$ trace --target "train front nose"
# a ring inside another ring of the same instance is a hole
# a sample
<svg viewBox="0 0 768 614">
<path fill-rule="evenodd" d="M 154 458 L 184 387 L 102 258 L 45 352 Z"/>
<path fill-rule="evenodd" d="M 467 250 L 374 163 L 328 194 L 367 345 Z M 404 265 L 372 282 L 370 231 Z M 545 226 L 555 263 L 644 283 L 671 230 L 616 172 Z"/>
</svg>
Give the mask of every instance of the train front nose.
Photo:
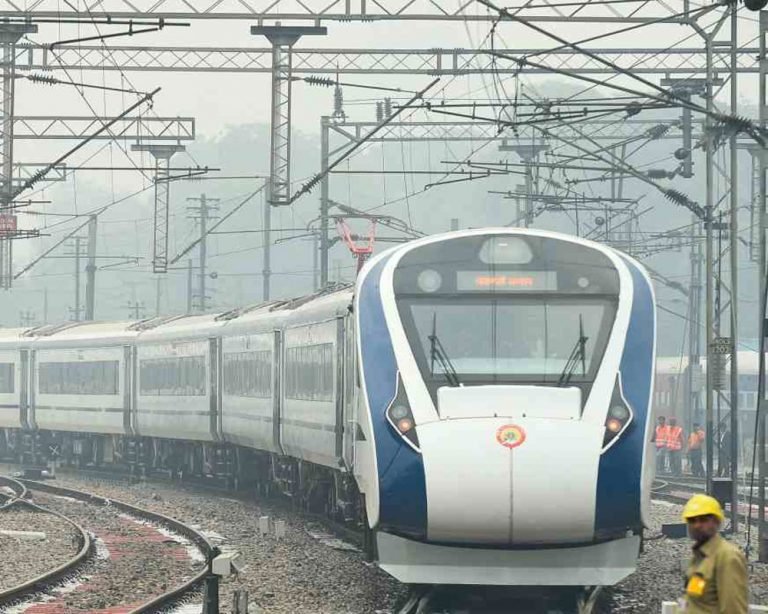
<svg viewBox="0 0 768 614">
<path fill-rule="evenodd" d="M 428 540 L 436 542 L 508 545 L 557 544 L 591 541 L 594 535 L 596 483 L 604 429 L 577 419 L 560 419 L 529 417 L 509 418 L 486 417 L 482 418 L 445 419 L 421 425 L 419 432 L 425 472 L 428 506 Z"/>
</svg>

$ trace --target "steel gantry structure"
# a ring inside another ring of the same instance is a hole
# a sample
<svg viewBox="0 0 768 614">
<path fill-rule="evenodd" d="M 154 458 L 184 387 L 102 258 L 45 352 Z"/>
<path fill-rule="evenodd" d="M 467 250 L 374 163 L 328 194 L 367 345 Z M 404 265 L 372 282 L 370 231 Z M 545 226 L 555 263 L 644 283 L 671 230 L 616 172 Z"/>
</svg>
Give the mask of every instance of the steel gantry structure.
<svg viewBox="0 0 768 614">
<path fill-rule="evenodd" d="M 369 143 L 435 143 L 459 142 L 483 144 L 494 143 L 504 146 L 510 141 L 510 131 L 501 130 L 498 123 L 475 121 L 426 121 L 410 120 L 389 123 L 375 135 L 367 139 Z M 628 139 L 647 140 L 682 140 L 683 136 L 677 118 L 663 118 L 653 119 L 631 118 L 617 125 L 615 121 L 602 119 L 586 120 L 580 127 L 588 126 L 594 129 L 592 138 L 603 143 L 621 141 Z M 330 116 L 322 116 L 321 121 L 321 154 L 320 169 L 327 169 L 333 156 L 341 156 L 348 149 L 360 141 L 380 124 L 376 122 L 338 120 Z M 331 173 L 325 173 L 320 180 L 320 204 L 318 237 L 319 261 L 319 275 L 315 276 L 322 288 L 329 282 L 329 251 L 332 245 L 330 236 L 329 213 L 333 201 L 330 194 Z M 575 139 L 579 138 L 578 126 L 564 126 L 563 139 Z M 522 196 L 528 200 L 528 210 L 531 204 L 531 186 L 527 183 L 527 190 Z M 337 146 L 331 143 L 331 134 L 342 141 Z M 476 178 L 484 177 L 484 171 L 476 170 Z M 440 177 L 442 171 L 436 170 L 433 176 Z M 661 126 L 669 126 L 668 130 L 656 130 Z M 609 127 L 610 132 L 600 132 Z M 701 137 L 700 131 L 693 136 Z M 499 173 L 488 172 L 488 176 Z"/>
<path fill-rule="evenodd" d="M 19 18 L 78 19 L 87 21 L 99 18 L 128 19 L 160 18 L 165 19 L 203 20 L 300 21 L 318 23 L 327 22 L 425 21 L 462 22 L 472 21 L 493 22 L 498 18 L 496 14 L 480 7 L 472 0 L 462 0 L 449 6 L 438 0 L 327 0 L 321 3 L 292 0 L 265 3 L 261 0 L 196 0 L 180 3 L 168 0 L 77 0 L 63 4 L 53 0 L 40 0 L 22 9 L 12 0 L 1 0 L 0 5 L 0 18 Z M 557 22 L 572 22 L 641 23 L 653 20 L 666 20 L 672 23 L 685 23 L 689 6 L 686 0 L 683 13 L 677 10 L 674 3 L 638 1 L 616 4 L 598 3 L 579 6 L 567 1 L 562 3 L 555 0 L 526 11 L 525 16 L 528 21 Z"/>
<path fill-rule="evenodd" d="M 136 141 L 140 148 L 150 146 L 144 141 L 161 141 L 151 145 L 157 148 L 181 148 L 179 142 L 195 140 L 195 123 L 193 118 L 180 118 L 126 116 L 118 118 L 91 116 L 9 116 L 10 131 L 0 133 L 3 145 L 18 140 L 102 140 L 112 140 L 119 139 Z M 46 180 L 63 181 L 68 170 L 61 164 L 51 166 L 42 164 L 26 165 L 15 162 L 10 154 L 5 157 L 6 163 L 2 168 L 4 203 L 0 210 L 0 289 L 10 289 L 14 276 L 12 265 L 12 242 L 16 239 L 36 236 L 35 231 L 21 231 L 17 228 L 12 201 L 21 186 L 28 185 L 38 173 L 47 173 Z M 158 161 L 159 166 L 155 178 L 155 215 L 156 223 L 153 262 L 167 262 L 167 213 L 169 188 L 167 165 L 164 172 L 162 165 L 168 160 Z M 165 236 L 165 240 L 157 240 L 158 231 Z M 97 132 L 109 124 L 111 130 Z M 36 168 L 31 173 L 24 168 Z M 14 220 L 11 224 L 3 220 Z M 53 178 L 47 178 L 49 172 Z"/>
<path fill-rule="evenodd" d="M 272 47 L 193 47 L 173 46 L 69 45 L 50 50 L 49 46 L 22 42 L 16 46 L 16 70 L 33 71 L 71 70 L 129 72 L 174 72 L 257 73 L 272 74 L 274 60 Z M 435 48 L 413 49 L 309 48 L 299 47 L 292 50 L 292 74 L 297 75 L 421 75 L 518 74 L 518 66 L 496 62 L 482 49 L 453 49 Z M 638 74 L 669 75 L 706 75 L 706 59 L 700 47 L 651 47 L 624 49 L 614 47 L 589 49 L 618 66 Z M 523 57 L 534 55 L 543 63 L 558 69 L 578 70 L 580 74 L 614 74 L 614 70 L 572 49 L 565 48 L 549 51 L 542 57 L 542 49 L 497 49 L 501 53 L 510 53 Z M 737 59 L 739 72 L 758 73 L 759 47 L 745 47 Z M 713 60 L 716 70 L 730 72 L 730 56 L 727 50 L 713 49 Z M 546 68 L 528 66 L 523 71 L 527 74 L 547 74 Z"/>
</svg>

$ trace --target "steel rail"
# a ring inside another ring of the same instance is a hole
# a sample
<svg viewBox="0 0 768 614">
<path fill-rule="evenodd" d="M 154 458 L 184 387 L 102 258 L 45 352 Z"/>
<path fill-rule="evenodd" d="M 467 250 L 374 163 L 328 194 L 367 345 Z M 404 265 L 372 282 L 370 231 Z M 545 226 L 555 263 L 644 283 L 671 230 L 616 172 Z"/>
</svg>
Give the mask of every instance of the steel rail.
<svg viewBox="0 0 768 614">
<path fill-rule="evenodd" d="M 7 500 L 0 506 L 0 510 L 6 509 L 17 503 L 20 500 L 26 498 L 28 492 L 26 488 L 21 482 L 5 476 L 0 476 L 0 487 L 6 487 L 13 491 L 14 495 L 8 495 L 4 493 L 0 492 L 0 498 Z"/>
<path fill-rule="evenodd" d="M 700 482 L 690 481 L 676 482 L 676 477 L 670 477 L 669 480 L 655 480 L 655 485 L 651 488 L 652 498 L 678 504 L 683 506 L 693 494 L 706 493 L 705 482 Z M 738 517 L 745 523 L 749 523 L 756 526 L 757 522 L 756 517 L 749 518 L 749 507 L 745 511 L 739 502 Z M 686 494 L 677 494 L 670 492 L 666 492 L 676 487 L 681 491 L 690 491 Z"/>
<path fill-rule="evenodd" d="M 112 507 L 133 516 L 165 527 L 189 539 L 204 555 L 207 562 L 214 547 L 203 534 L 180 521 L 160 513 L 149 510 L 115 499 L 73 489 L 30 480 L 21 480 L 30 490 L 44 492 L 55 495 L 70 497 L 83 502 Z M 144 614 L 157 611 L 173 604 L 194 590 L 204 579 L 208 573 L 208 566 L 204 565 L 198 573 L 174 587 L 131 610 L 128 614 Z"/>
<path fill-rule="evenodd" d="M 79 524 L 62 514 L 38 505 L 23 498 L 29 493 L 27 488 L 22 482 L 0 475 L 0 485 L 8 486 L 16 492 L 18 496 L 11 498 L 10 502 L 1 509 L 7 509 L 11 504 L 20 502 L 34 510 L 52 515 L 64 521 L 73 527 L 77 533 L 80 547 L 76 554 L 64 563 L 16 586 L 0 591 L 0 605 L 5 605 L 11 602 L 21 601 L 35 593 L 42 591 L 70 576 L 88 559 L 93 549 L 93 543 L 89 533 L 82 528 Z"/>
</svg>

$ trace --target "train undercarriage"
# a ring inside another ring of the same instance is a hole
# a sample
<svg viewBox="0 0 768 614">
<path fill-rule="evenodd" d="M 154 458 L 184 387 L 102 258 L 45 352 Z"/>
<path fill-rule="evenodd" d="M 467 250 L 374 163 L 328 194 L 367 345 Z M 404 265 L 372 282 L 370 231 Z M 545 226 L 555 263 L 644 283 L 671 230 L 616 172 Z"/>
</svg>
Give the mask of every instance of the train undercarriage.
<svg viewBox="0 0 768 614">
<path fill-rule="evenodd" d="M 124 474 L 138 479 L 154 477 L 199 483 L 237 491 L 251 491 L 266 497 L 279 495 L 291 501 L 295 509 L 321 515 L 358 529 L 366 527 L 364 505 L 352 474 L 289 457 L 226 443 L 195 442 L 154 438 L 36 430 L 0 429 L 0 460 L 17 464 L 25 468 L 50 469 L 61 467 L 106 471 Z"/>
</svg>

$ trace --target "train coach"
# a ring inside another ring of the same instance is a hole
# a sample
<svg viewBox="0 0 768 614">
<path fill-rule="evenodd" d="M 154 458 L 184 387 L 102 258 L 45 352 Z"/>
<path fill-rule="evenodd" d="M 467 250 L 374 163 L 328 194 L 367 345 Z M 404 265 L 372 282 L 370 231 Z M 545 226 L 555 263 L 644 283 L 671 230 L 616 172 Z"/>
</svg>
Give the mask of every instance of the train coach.
<svg viewBox="0 0 768 614">
<path fill-rule="evenodd" d="M 385 251 L 366 264 L 354 287 L 337 287 L 306 297 L 215 314 L 154 318 L 138 322 L 82 323 L 0 331 L 0 454 L 28 462 L 58 461 L 83 465 L 114 464 L 141 473 L 163 472 L 215 477 L 267 491 L 279 490 L 303 505 L 361 525 L 383 569 L 408 583 L 539 585 L 602 585 L 615 583 L 635 569 L 652 477 L 649 419 L 655 345 L 654 295 L 646 273 L 635 261 L 608 247 L 553 232 L 503 228 L 462 231 L 422 239 Z M 552 502 L 569 500 L 567 509 Z"/>
</svg>

